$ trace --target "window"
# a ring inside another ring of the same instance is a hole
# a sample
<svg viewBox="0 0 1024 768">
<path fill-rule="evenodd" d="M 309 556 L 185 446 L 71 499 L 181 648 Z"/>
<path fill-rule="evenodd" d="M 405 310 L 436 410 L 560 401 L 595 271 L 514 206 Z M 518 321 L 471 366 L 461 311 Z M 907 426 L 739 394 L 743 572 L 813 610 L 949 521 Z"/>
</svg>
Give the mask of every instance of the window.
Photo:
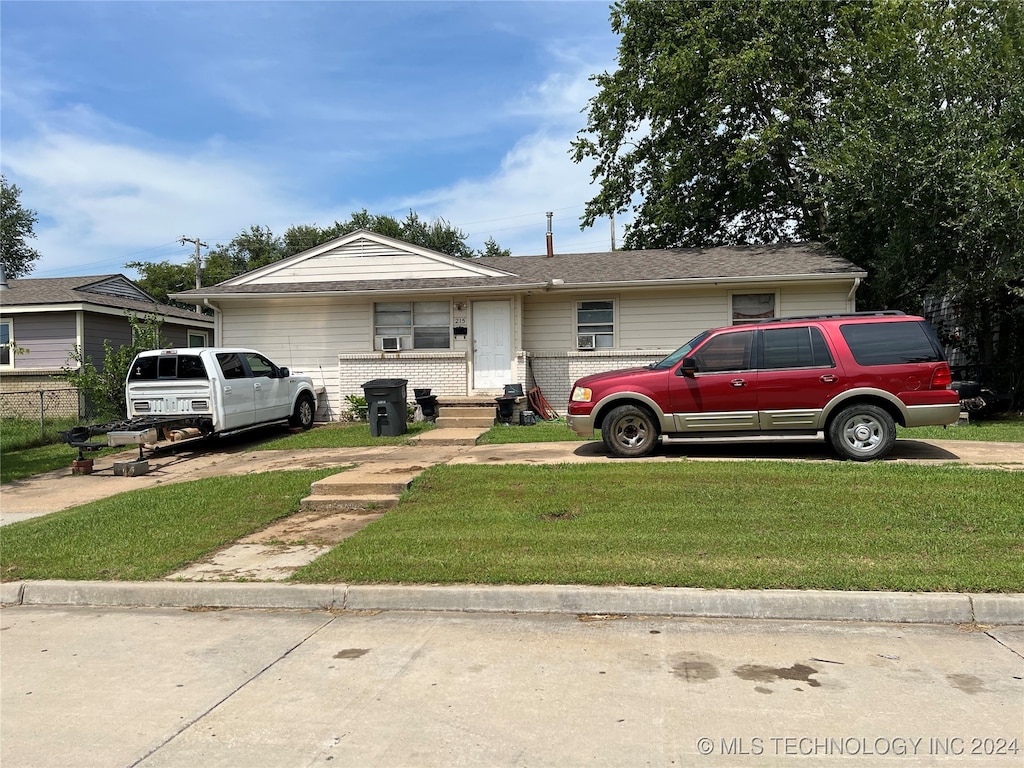
<svg viewBox="0 0 1024 768">
<path fill-rule="evenodd" d="M 204 331 L 189 330 L 187 334 L 187 346 L 190 348 L 208 346 L 208 334 Z"/>
<path fill-rule="evenodd" d="M 698 372 L 703 373 L 748 370 L 751 366 L 751 351 L 754 331 L 727 333 L 713 337 L 698 350 L 694 356 L 698 367 Z"/>
<path fill-rule="evenodd" d="M 732 324 L 735 325 L 756 322 L 775 317 L 776 299 L 775 293 L 759 293 L 757 294 L 732 294 L 731 299 L 732 307 L 731 312 Z"/>
<path fill-rule="evenodd" d="M 851 324 L 842 325 L 840 329 L 857 363 L 865 366 L 933 362 L 942 361 L 941 349 L 933 333 L 929 333 L 921 323 L 915 321 L 900 322 Z"/>
<path fill-rule="evenodd" d="M 196 355 L 162 355 L 156 356 L 145 356 L 137 358 L 129 374 L 132 380 L 183 379 L 207 379 L 208 377 L 202 360 Z"/>
<path fill-rule="evenodd" d="M 13 367 L 14 363 L 13 324 L 10 320 L 0 321 L 0 367 Z"/>
<path fill-rule="evenodd" d="M 450 349 L 451 318 L 449 301 L 438 302 L 383 302 L 374 304 L 374 348 L 378 350 L 385 349 L 385 339 L 398 338 L 398 349 Z"/>
<path fill-rule="evenodd" d="M 273 378 L 274 374 L 274 366 L 270 361 L 260 355 L 249 353 L 246 356 L 251 372 L 254 377 L 262 377 Z"/>
<path fill-rule="evenodd" d="M 614 347 L 614 302 L 609 300 L 600 301 L 577 301 L 576 315 L 577 331 L 577 349 L 604 349 Z"/>
<path fill-rule="evenodd" d="M 237 353 L 217 353 L 217 359 L 225 379 L 233 379 L 246 378 L 246 372 L 241 359 Z"/>
<path fill-rule="evenodd" d="M 779 369 L 817 367 L 835 367 L 831 354 L 821 332 L 817 327 L 810 326 L 801 328 L 767 329 L 763 331 L 763 357 L 761 369 Z"/>
</svg>

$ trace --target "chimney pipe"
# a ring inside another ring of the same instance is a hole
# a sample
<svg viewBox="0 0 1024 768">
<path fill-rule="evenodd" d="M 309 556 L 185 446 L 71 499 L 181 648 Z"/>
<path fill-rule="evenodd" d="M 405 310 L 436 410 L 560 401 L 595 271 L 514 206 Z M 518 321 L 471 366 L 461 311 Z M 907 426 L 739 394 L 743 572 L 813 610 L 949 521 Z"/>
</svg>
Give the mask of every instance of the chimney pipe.
<svg viewBox="0 0 1024 768">
<path fill-rule="evenodd" d="M 2 262 L 0 262 L 0 291 L 5 291 L 9 289 L 9 287 L 6 276 L 4 268 Z"/>
<path fill-rule="evenodd" d="M 553 248 L 553 241 L 552 224 L 553 212 L 546 212 L 547 220 L 547 232 L 546 237 L 547 253 L 547 257 L 553 257 L 554 253 Z"/>
</svg>

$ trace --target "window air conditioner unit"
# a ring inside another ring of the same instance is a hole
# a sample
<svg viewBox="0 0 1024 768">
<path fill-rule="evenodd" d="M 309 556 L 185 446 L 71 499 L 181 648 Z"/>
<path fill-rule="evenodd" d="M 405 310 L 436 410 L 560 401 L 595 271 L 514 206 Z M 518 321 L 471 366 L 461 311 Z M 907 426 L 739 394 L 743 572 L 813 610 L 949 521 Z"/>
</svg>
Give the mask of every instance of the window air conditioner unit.
<svg viewBox="0 0 1024 768">
<path fill-rule="evenodd" d="M 384 351 L 400 351 L 400 337 L 378 337 L 379 345 L 380 349 Z"/>
<path fill-rule="evenodd" d="M 579 334 L 577 337 L 577 350 L 591 350 L 595 349 L 595 334 Z"/>
</svg>

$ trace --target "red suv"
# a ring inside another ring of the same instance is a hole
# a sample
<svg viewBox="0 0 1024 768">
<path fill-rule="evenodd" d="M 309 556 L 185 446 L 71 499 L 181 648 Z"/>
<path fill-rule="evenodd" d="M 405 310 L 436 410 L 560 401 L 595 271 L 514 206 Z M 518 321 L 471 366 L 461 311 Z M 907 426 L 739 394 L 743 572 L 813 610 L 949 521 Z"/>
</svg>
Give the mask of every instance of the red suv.
<svg viewBox="0 0 1024 768">
<path fill-rule="evenodd" d="M 568 424 L 579 436 L 591 437 L 598 428 L 610 453 L 624 457 L 648 456 L 662 437 L 666 439 L 814 436 L 821 432 L 842 458 L 865 461 L 885 456 L 895 444 L 895 424 L 909 427 L 950 424 L 959 418 L 958 394 L 951 389 L 951 373 L 938 340 L 927 320 L 897 312 L 866 312 L 778 319 L 705 331 L 659 362 L 647 366 L 588 376 L 575 382 L 570 397 Z"/>
</svg>

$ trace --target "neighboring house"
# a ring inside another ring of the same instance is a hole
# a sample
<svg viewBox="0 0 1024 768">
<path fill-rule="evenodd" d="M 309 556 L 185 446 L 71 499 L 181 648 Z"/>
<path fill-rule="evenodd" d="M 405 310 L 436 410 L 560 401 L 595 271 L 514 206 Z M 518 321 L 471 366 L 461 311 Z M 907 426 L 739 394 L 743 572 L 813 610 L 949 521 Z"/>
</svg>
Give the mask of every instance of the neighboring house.
<svg viewBox="0 0 1024 768">
<path fill-rule="evenodd" d="M 0 294 L 0 369 L 3 393 L 45 390 L 68 386 L 52 378 L 64 368 L 73 365 L 70 356 L 77 345 L 99 368 L 103 365 L 105 341 L 117 346 L 130 343 L 132 331 L 128 315 L 143 317 L 155 315 L 161 320 L 160 336 L 173 346 L 201 346 L 212 344 L 213 320 L 209 316 L 160 303 L 122 274 L 64 278 L 12 279 Z"/>
<path fill-rule="evenodd" d="M 215 310 L 216 344 L 254 346 L 280 364 L 309 374 L 326 389 L 329 419 L 346 410 L 345 396 L 362 394 L 362 383 L 379 378 L 403 378 L 411 388 L 429 388 L 440 397 L 495 396 L 510 382 L 539 387 L 556 410 L 565 410 L 572 381 L 585 374 L 657 361 L 705 328 L 768 317 L 854 311 L 856 288 L 867 273 L 816 244 L 631 251 L 543 256 L 458 259 L 362 229 L 214 286 L 173 295 L 176 300 L 204 302 Z"/>
</svg>

